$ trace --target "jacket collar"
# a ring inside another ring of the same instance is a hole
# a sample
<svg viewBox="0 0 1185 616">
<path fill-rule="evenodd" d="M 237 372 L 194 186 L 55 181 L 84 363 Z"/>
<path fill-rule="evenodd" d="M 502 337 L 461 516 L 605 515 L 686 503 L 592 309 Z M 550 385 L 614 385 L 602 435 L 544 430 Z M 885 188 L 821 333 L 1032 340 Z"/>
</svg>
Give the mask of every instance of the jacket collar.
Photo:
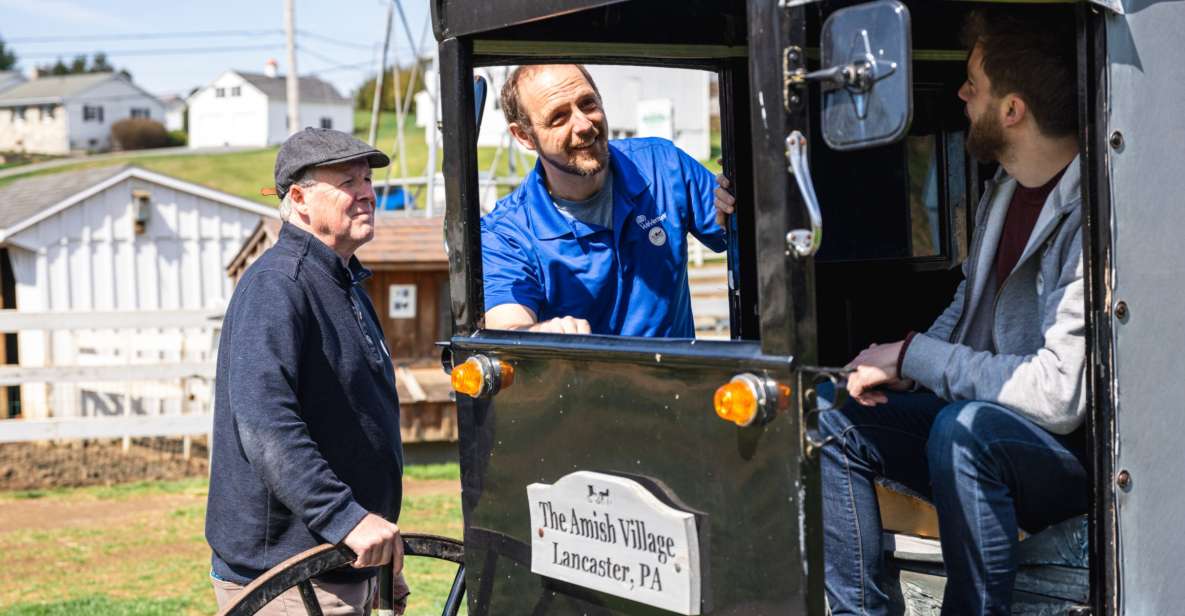
<svg viewBox="0 0 1185 616">
<path fill-rule="evenodd" d="M 983 231 L 977 254 L 967 256 L 976 259 L 972 272 L 974 277 L 969 304 L 975 305 L 982 296 L 990 278 L 1005 220 L 1009 202 L 1017 184 L 1016 180 L 1007 174 L 1001 166 L 988 185 L 975 216 Z M 1046 200 L 1030 234 L 1029 240 L 1014 269 L 1019 268 L 1049 236 L 1068 212 L 1080 204 L 1080 160 L 1077 156 L 1069 165 L 1064 174 Z"/>
<path fill-rule="evenodd" d="M 1058 225 L 1065 215 L 1080 205 L 1081 199 L 1080 179 L 1081 175 L 1081 164 L 1080 155 L 1074 158 L 1066 169 L 1064 174 L 1048 197 L 1038 217 L 1022 255 L 1018 260 L 1018 264 L 1024 262 L 1048 237 Z"/>
<path fill-rule="evenodd" d="M 311 263 L 314 268 L 329 276 L 341 287 L 347 288 L 362 281 L 371 276 L 371 272 L 360 264 L 356 256 L 351 256 L 348 267 L 343 264 L 337 253 L 309 233 L 285 221 L 282 225 L 277 241 L 277 245 L 294 251 L 302 258 L 302 262 Z"/>
<path fill-rule="evenodd" d="M 594 233 L 595 229 L 566 217 L 555 207 L 553 199 L 546 187 L 544 169 L 540 158 L 522 185 L 524 204 L 528 210 L 535 235 L 541 240 L 550 240 L 569 234 L 579 238 Z M 609 165 L 613 186 L 613 220 L 615 229 L 620 229 L 624 221 L 633 208 L 635 197 L 649 188 L 649 183 L 638 171 L 636 167 L 614 144 L 609 143 Z"/>
</svg>

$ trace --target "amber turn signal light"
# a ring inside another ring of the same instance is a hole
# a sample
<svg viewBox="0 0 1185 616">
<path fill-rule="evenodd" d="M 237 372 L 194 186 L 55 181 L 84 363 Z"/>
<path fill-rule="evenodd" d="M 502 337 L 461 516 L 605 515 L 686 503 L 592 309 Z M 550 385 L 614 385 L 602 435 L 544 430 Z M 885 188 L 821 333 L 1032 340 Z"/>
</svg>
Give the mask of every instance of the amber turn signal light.
<svg viewBox="0 0 1185 616">
<path fill-rule="evenodd" d="M 458 393 L 475 398 L 491 396 L 512 384 L 514 374 L 513 367 L 497 360 L 493 360 L 483 355 L 475 355 L 453 368 L 450 374 L 452 388 Z"/>
<path fill-rule="evenodd" d="M 779 408 L 783 407 L 789 396 L 789 388 L 784 385 L 776 384 L 776 393 L 767 392 L 767 380 L 745 372 L 736 376 L 728 383 L 718 388 L 713 397 L 714 409 L 720 418 L 742 427 L 753 425 L 754 423 L 763 424 L 773 418 Z"/>
<path fill-rule="evenodd" d="M 485 377 L 479 363 L 471 358 L 451 370 L 451 385 L 456 392 L 473 397 L 480 395 L 484 386 Z"/>
<path fill-rule="evenodd" d="M 732 422 L 739 426 L 746 426 L 751 424 L 757 412 L 758 406 L 756 393 L 749 383 L 742 381 L 732 381 L 716 389 L 714 397 L 714 405 L 717 415 L 724 420 Z"/>
</svg>

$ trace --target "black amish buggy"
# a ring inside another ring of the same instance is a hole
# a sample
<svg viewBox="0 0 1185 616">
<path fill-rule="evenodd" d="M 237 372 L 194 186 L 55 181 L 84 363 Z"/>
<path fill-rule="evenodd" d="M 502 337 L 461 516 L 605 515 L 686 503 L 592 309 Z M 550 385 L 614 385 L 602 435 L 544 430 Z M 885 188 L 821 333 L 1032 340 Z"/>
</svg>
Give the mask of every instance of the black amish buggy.
<svg viewBox="0 0 1185 616">
<path fill-rule="evenodd" d="M 432 0 L 439 49 L 453 338 L 442 346 L 458 394 L 464 542 L 408 535 L 407 553 L 452 560 L 461 566 L 444 611 L 453 615 L 464 601 L 470 614 L 825 614 L 818 451 L 816 386 L 845 377 L 838 367 L 870 343 L 925 328 L 944 306 L 960 280 L 976 203 L 993 169 L 970 158 L 963 147 L 968 123 L 955 93 L 965 78 L 966 53 L 957 36 L 965 15 L 980 4 L 1020 12 L 1048 3 L 1076 28 L 1088 351 L 1090 513 L 1024 538 L 1015 594 L 1016 612 L 1050 614 L 1180 614 L 1185 586 L 1177 581 L 1182 543 L 1174 518 L 1185 506 L 1179 475 L 1185 449 L 1178 445 L 1185 414 L 1159 410 L 1185 397 L 1185 382 L 1176 371 L 1185 339 L 1179 285 L 1185 271 L 1176 232 L 1185 220 L 1181 140 L 1185 137 L 1185 65 L 1176 60 L 1185 18 L 1183 3 L 1152 0 L 1095 0 L 1087 2 L 846 2 L 822 0 Z M 555 335 L 484 330 L 476 136 L 484 85 L 474 85 L 474 68 L 548 62 L 646 65 L 712 71 L 718 79 L 723 170 L 732 180 L 739 207 L 728 223 L 730 339 L 715 341 Z M 938 613 L 943 570 L 926 504 L 887 485 L 880 498 L 890 560 L 901 573 L 901 600 L 910 613 Z M 230 613 L 250 613 L 293 584 L 312 594 L 306 579 L 352 558 L 344 548 L 324 546 L 261 578 Z"/>
</svg>

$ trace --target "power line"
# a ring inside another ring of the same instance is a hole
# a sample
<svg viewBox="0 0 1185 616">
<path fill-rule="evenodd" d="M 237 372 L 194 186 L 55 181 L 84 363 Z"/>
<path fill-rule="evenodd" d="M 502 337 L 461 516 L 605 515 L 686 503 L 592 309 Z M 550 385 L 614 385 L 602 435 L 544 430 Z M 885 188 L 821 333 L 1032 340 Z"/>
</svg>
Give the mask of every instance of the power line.
<svg viewBox="0 0 1185 616">
<path fill-rule="evenodd" d="M 337 65 L 339 66 L 345 64 L 339 60 L 333 58 L 309 48 L 307 45 L 302 45 L 297 48 L 299 52 L 303 52 L 331 65 Z"/>
<path fill-rule="evenodd" d="M 305 73 L 306 76 L 316 76 L 321 74 L 346 70 L 357 70 L 362 71 L 365 69 L 372 69 L 374 65 L 374 61 L 369 61 L 365 62 L 362 62 L 328 67 Z"/>
<path fill-rule="evenodd" d="M 96 35 L 82 35 L 17 37 L 6 39 L 7 43 L 45 43 L 86 41 L 163 39 L 176 38 L 189 38 L 215 36 L 237 36 L 250 37 L 283 34 L 283 29 L 269 29 L 267 30 L 217 30 L 170 32 L 150 32 Z"/>
<path fill-rule="evenodd" d="M 277 43 L 266 45 L 257 45 L 206 47 L 171 48 L 121 50 L 98 50 L 109 58 L 124 56 L 165 55 L 174 55 L 229 52 L 246 51 L 271 50 L 282 48 L 283 44 Z M 96 51 L 60 51 L 62 52 L 21 53 L 20 58 L 25 59 L 48 59 L 94 55 Z"/>
<path fill-rule="evenodd" d="M 298 29 L 297 32 L 300 35 L 343 47 L 351 48 L 368 51 L 372 51 L 373 46 L 343 41 L 322 35 L 314 32 Z"/>
</svg>

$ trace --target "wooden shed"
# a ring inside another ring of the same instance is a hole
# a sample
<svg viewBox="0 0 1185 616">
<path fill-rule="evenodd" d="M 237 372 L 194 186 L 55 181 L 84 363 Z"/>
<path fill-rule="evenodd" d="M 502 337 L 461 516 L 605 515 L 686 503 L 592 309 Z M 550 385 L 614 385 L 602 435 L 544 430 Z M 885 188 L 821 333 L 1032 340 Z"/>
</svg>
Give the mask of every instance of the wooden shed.
<svg viewBox="0 0 1185 616">
<path fill-rule="evenodd" d="M 450 337 L 450 321 L 448 285 L 448 262 L 443 243 L 443 218 L 380 213 L 376 219 L 375 238 L 358 250 L 356 257 L 375 274 L 364 283 L 379 315 L 387 344 L 392 353 L 402 412 L 401 430 L 405 444 L 456 441 L 456 410 L 448 377 L 442 370 L 435 342 Z M 250 264 L 276 241 L 281 225 L 278 220 L 266 219 L 261 221 L 225 269 L 235 284 Z"/>
</svg>

